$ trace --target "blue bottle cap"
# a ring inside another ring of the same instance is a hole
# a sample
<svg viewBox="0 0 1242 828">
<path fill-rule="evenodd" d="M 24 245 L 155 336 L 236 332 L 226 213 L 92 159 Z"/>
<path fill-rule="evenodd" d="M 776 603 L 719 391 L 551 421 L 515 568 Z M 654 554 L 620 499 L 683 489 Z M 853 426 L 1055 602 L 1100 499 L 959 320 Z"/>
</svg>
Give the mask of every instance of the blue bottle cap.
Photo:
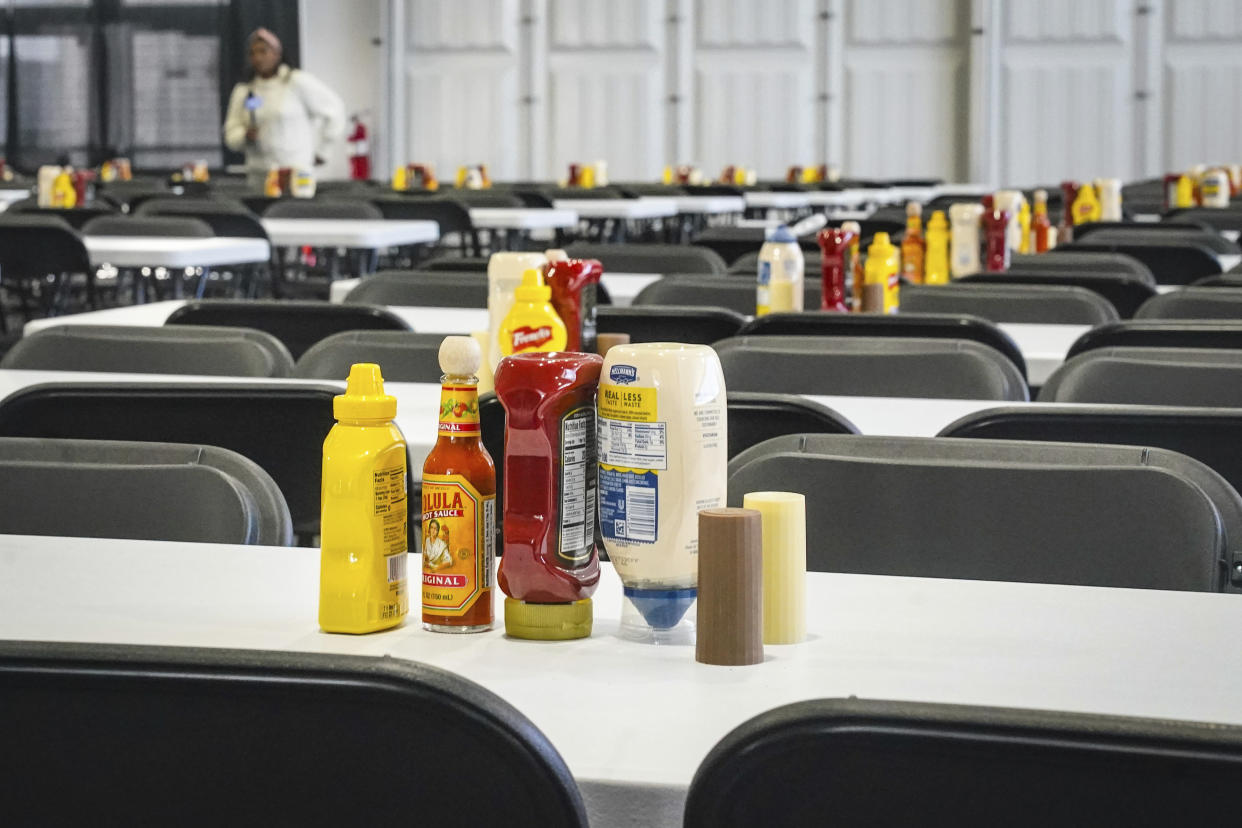
<svg viewBox="0 0 1242 828">
<path fill-rule="evenodd" d="M 623 587 L 623 594 L 639 611 L 648 625 L 655 629 L 670 629 L 676 626 L 697 598 L 697 588 L 675 589 L 666 590 Z"/>
<path fill-rule="evenodd" d="M 792 233 L 786 225 L 782 224 L 767 232 L 766 239 L 767 241 L 779 243 L 795 243 L 796 239 Z"/>
</svg>

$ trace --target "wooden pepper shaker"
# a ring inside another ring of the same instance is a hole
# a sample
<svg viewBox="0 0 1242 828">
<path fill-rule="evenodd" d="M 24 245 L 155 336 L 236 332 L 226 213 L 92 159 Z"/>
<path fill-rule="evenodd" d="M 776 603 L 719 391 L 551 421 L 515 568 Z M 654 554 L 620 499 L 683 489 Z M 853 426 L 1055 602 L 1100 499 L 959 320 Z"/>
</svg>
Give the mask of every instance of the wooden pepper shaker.
<svg viewBox="0 0 1242 828">
<path fill-rule="evenodd" d="M 698 604 L 696 660 L 706 664 L 732 666 L 757 664 L 764 660 L 762 604 L 762 521 L 760 511 L 741 508 L 716 508 L 699 511 L 699 543 Z"/>
</svg>

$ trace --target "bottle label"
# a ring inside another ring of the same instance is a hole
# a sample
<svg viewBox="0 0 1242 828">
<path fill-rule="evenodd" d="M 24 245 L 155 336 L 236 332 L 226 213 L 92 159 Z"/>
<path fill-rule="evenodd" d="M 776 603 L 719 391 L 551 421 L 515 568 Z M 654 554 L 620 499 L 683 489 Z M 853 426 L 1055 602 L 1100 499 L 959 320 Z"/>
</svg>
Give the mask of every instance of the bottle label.
<svg viewBox="0 0 1242 828">
<path fill-rule="evenodd" d="M 513 354 L 525 351 L 537 351 L 553 338 L 553 331 L 551 326 L 544 325 L 536 328 L 528 326 L 522 326 L 511 330 L 511 344 Z"/>
<path fill-rule="evenodd" d="M 653 387 L 627 387 L 601 386 L 598 397 L 599 500 L 601 531 L 606 539 L 655 544 L 658 534 L 658 471 L 668 469 L 667 424 L 657 420 L 657 389 Z"/>
<path fill-rule="evenodd" d="M 407 569 L 408 547 L 407 525 L 406 448 L 399 445 L 391 454 L 392 465 L 384 464 L 372 470 L 372 497 L 373 531 L 375 535 L 375 548 L 382 552 L 386 591 L 378 592 L 384 596 L 375 607 L 379 620 L 403 617 L 408 611 Z"/>
<path fill-rule="evenodd" d="M 466 614 L 491 584 L 494 555 L 495 496 L 483 496 L 461 475 L 423 474 L 422 490 L 422 607 L 425 612 L 443 616 L 460 616 Z"/>
<path fill-rule="evenodd" d="M 477 385 L 456 385 L 444 384 L 442 389 L 438 422 L 438 433 L 461 435 L 480 435 Z"/>
<path fill-rule="evenodd" d="M 575 569 L 588 565 L 594 546 L 595 518 L 597 495 L 596 421 L 594 405 L 571 410 L 561 419 L 560 528 L 557 555 L 560 566 L 566 569 Z"/>
</svg>

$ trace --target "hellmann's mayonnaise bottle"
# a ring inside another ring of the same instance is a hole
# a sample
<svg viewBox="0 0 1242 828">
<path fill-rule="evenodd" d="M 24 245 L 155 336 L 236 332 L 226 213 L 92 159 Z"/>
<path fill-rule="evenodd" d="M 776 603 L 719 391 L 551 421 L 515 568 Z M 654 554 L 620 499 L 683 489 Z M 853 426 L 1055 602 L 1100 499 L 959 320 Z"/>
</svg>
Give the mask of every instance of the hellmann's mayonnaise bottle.
<svg viewBox="0 0 1242 828">
<path fill-rule="evenodd" d="M 717 354 L 709 346 L 671 343 L 617 345 L 609 350 L 602 369 L 597 401 L 599 515 L 604 545 L 623 583 L 625 599 L 620 632 L 627 638 L 656 643 L 689 643 L 694 630 L 690 610 L 697 597 L 698 547 L 698 511 L 725 505 L 727 468 L 727 415 L 724 380 Z"/>
<path fill-rule="evenodd" d="M 783 224 L 768 233 L 759 254 L 757 280 L 756 315 L 760 316 L 776 312 L 802 311 L 804 304 L 803 284 L 804 278 L 804 256 L 794 234 Z"/>
</svg>

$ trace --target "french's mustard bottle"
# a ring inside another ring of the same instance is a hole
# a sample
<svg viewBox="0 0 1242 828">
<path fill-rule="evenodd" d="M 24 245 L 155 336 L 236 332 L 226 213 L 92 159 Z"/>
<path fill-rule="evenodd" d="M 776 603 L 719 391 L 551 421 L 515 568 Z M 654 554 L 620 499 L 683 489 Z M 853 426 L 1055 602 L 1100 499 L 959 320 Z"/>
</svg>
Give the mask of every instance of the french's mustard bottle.
<svg viewBox="0 0 1242 828">
<path fill-rule="evenodd" d="M 400 625 L 408 610 L 407 561 L 407 448 L 402 434 L 393 421 L 396 414 L 396 398 L 385 394 L 379 365 L 362 363 L 351 366 L 345 394 L 334 397 L 333 410 L 337 421 L 324 442 L 321 513 L 321 566 L 319 623 L 324 632 L 367 633 Z"/>
<path fill-rule="evenodd" d="M 498 334 L 500 349 L 503 356 L 532 351 L 560 351 L 565 349 L 567 344 L 567 331 L 566 326 L 551 304 L 551 288 L 545 284 L 541 270 L 528 269 L 523 272 L 522 283 L 514 290 L 514 303 L 503 320 Z"/>
</svg>

